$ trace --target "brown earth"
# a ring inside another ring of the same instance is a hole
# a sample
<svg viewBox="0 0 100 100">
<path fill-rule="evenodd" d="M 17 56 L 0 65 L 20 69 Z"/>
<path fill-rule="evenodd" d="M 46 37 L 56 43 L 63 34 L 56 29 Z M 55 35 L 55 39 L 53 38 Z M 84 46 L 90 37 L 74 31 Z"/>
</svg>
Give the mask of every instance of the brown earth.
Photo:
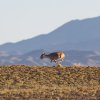
<svg viewBox="0 0 100 100">
<path fill-rule="evenodd" d="M 0 66 L 0 100 L 100 100 L 100 67 L 80 66 L 58 66 L 54 67 L 42 66 L 32 66 L 18 65 L 14 65 L 12 66 Z"/>
</svg>

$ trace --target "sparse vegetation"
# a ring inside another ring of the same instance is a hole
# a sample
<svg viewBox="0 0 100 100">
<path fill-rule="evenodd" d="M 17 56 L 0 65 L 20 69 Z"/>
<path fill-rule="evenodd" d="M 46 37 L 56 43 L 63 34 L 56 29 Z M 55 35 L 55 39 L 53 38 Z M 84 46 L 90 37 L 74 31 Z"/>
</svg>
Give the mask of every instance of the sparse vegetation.
<svg viewBox="0 0 100 100">
<path fill-rule="evenodd" d="M 15 65 L 13 66 L 0 66 L 0 100 L 100 100 L 100 67 L 91 67 L 75 66 L 65 67 L 59 66 L 55 67 L 39 66 L 31 66 L 19 65 Z"/>
</svg>

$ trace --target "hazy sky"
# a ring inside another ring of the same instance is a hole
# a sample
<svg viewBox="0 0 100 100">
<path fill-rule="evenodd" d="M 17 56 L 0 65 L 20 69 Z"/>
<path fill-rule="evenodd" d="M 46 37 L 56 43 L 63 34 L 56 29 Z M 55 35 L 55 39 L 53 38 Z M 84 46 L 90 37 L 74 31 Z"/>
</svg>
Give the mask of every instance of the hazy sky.
<svg viewBox="0 0 100 100">
<path fill-rule="evenodd" d="M 0 44 L 8 42 L 13 42 L 25 39 L 41 34 L 47 33 L 55 29 L 61 25 L 73 19 L 82 19 L 91 17 L 100 16 L 100 0 L 0 0 Z"/>
</svg>

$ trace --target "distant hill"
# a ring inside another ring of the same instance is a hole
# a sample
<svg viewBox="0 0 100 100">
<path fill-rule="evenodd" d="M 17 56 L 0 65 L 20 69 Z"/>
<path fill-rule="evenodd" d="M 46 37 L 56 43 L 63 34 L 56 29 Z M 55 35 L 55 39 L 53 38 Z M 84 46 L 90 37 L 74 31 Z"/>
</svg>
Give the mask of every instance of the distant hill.
<svg viewBox="0 0 100 100">
<path fill-rule="evenodd" d="M 1 45 L 0 46 L 0 51 L 5 51 L 10 53 L 13 54 L 18 53 L 16 54 L 21 54 L 26 53 L 33 50 L 43 49 L 50 50 L 61 50 L 59 49 L 68 50 L 72 49 L 83 50 L 100 51 L 100 45 L 99 47 L 100 39 L 100 17 L 96 17 L 94 18 L 90 18 L 82 20 L 73 20 L 67 23 L 66 23 L 60 27 L 49 33 L 45 35 L 41 35 L 34 37 L 30 39 L 20 41 L 16 43 L 8 43 Z"/>
<path fill-rule="evenodd" d="M 40 56 L 43 50 L 51 52 L 60 50 L 64 51 L 67 56 L 66 57 L 64 62 L 62 63 L 65 65 L 81 64 L 82 65 L 94 65 L 99 66 L 100 64 L 100 25 L 100 17 L 96 17 L 94 18 L 90 18 L 82 20 L 73 20 L 59 27 L 53 31 L 45 35 L 44 34 L 34 37 L 30 39 L 20 41 L 16 43 L 8 43 L 1 45 L 0 46 L 0 65 L 13 64 L 19 64 L 38 65 L 51 65 L 51 63 L 47 60 L 40 60 Z M 53 63 L 52 65 L 54 65 Z"/>
<path fill-rule="evenodd" d="M 26 65 L 35 65 L 42 66 L 40 65 L 49 66 L 49 65 L 52 66 L 56 65 L 55 63 L 51 63 L 49 59 L 45 59 L 41 60 L 40 57 L 41 53 L 42 55 L 42 50 L 34 50 L 36 51 L 32 51 L 28 53 L 21 55 L 10 55 L 6 53 L 4 53 L 0 54 L 1 55 L 0 58 L 0 65 L 17 65 L 15 64 L 19 65 L 17 64 Z M 87 51 L 74 50 L 70 50 L 68 51 L 64 51 L 66 56 L 63 62 L 62 61 L 62 65 L 66 65 L 64 66 L 69 65 L 67 66 L 74 65 L 81 65 L 96 66 L 100 66 L 100 54 L 99 52 Z"/>
</svg>

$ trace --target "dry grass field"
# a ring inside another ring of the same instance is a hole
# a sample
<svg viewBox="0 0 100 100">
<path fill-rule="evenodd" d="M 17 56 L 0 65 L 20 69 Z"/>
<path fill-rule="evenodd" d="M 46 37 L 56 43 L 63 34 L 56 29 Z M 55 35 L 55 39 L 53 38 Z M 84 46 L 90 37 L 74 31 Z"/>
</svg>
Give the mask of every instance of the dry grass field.
<svg viewBox="0 0 100 100">
<path fill-rule="evenodd" d="M 0 100 L 100 100 L 100 67 L 80 66 L 65 66 L 61 67 L 59 66 L 55 67 L 39 66 L 32 66 L 18 65 L 14 65 L 12 66 L 0 66 Z"/>
</svg>

